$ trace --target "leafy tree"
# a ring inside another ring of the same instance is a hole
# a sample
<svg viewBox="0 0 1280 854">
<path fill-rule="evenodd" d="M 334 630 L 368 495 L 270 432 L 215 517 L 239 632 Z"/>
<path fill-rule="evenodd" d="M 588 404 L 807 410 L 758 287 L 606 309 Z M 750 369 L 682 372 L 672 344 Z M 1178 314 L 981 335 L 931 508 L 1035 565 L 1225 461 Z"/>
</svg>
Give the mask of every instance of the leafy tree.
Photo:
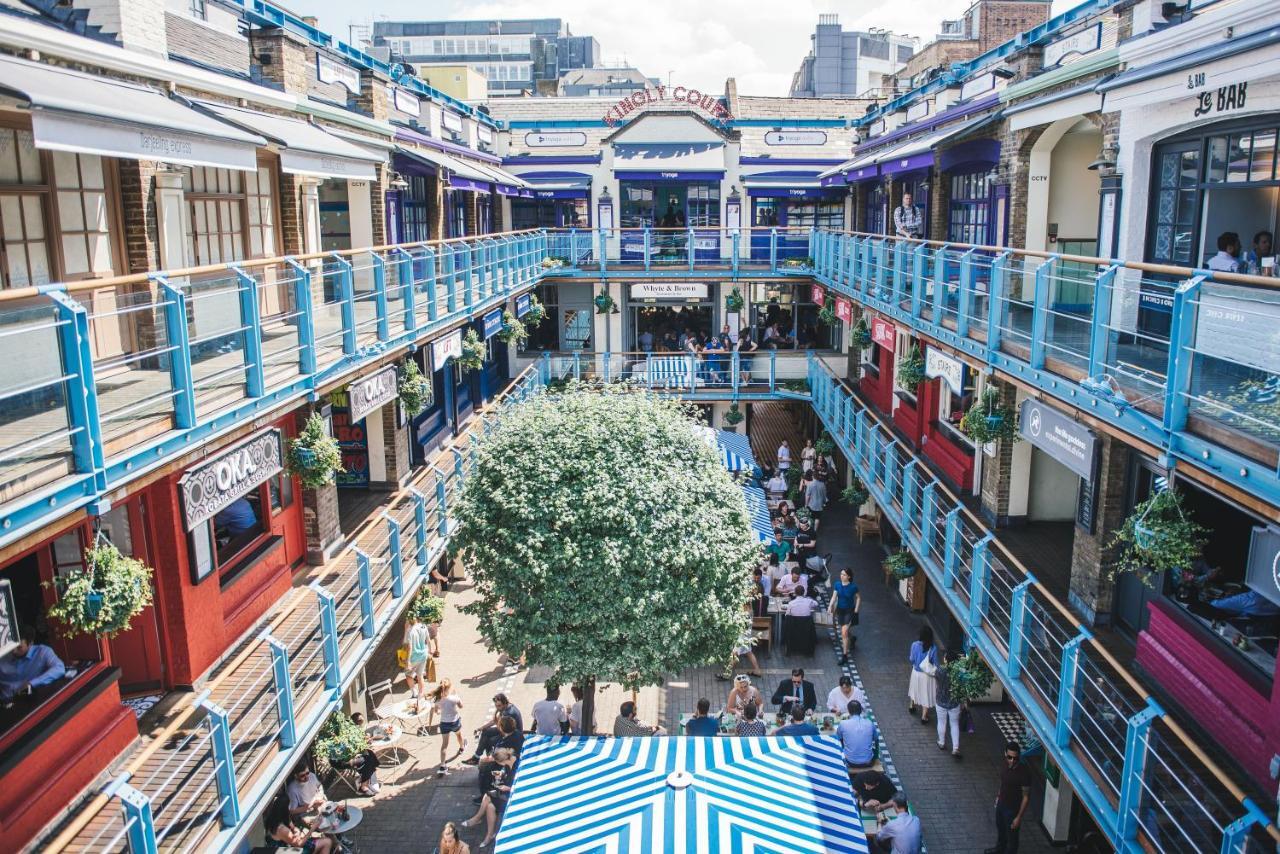
<svg viewBox="0 0 1280 854">
<path fill-rule="evenodd" d="M 455 541 L 475 583 L 479 600 L 469 607 L 488 646 L 514 656 L 524 654 L 528 664 L 552 667 L 556 683 L 584 685 L 583 724 L 591 731 L 595 680 L 619 682 L 634 689 L 691 666 L 724 665 L 749 625 L 743 606 L 750 592 L 750 572 L 760 554 L 740 490 L 705 441 L 694 433 L 694 411 L 686 404 L 627 387 L 591 389 L 573 382 L 562 392 L 539 395 L 510 409 L 491 432 L 479 439 L 475 462 L 455 509 L 458 525 Z"/>
</svg>

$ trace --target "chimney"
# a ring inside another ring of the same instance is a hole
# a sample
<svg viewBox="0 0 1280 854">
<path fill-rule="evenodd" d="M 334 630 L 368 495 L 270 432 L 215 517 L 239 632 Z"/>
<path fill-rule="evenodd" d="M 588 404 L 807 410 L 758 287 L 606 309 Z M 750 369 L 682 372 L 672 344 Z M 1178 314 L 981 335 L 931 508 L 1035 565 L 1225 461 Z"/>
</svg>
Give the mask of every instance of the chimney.
<svg viewBox="0 0 1280 854">
<path fill-rule="evenodd" d="M 113 36 L 126 49 L 167 58 L 168 54 L 166 28 L 166 0 L 72 0 L 73 9 L 87 12 L 86 23 L 90 26 L 97 26 L 103 34 Z"/>
</svg>

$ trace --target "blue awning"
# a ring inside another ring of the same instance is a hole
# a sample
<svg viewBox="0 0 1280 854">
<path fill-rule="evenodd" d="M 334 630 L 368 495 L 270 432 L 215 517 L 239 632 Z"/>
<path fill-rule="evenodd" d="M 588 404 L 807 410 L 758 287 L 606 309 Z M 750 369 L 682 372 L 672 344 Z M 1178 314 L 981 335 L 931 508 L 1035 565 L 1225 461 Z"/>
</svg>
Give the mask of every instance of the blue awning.
<svg viewBox="0 0 1280 854">
<path fill-rule="evenodd" d="M 767 498 L 763 490 L 758 487 L 746 483 L 740 484 L 747 506 L 749 518 L 752 528 L 762 543 L 770 542 L 773 538 L 773 530 L 771 517 L 768 509 Z"/>
<path fill-rule="evenodd" d="M 757 476 L 761 473 L 753 456 L 749 440 L 746 436 L 732 431 L 722 430 L 717 430 L 715 438 L 722 454 L 722 459 L 727 469 L 731 472 L 747 471 Z"/>
<path fill-rule="evenodd" d="M 869 850 L 837 740 L 830 736 L 788 737 L 601 737 L 533 735 L 527 738 L 502 826 L 496 840 L 495 854 L 626 851 L 653 854 L 745 854 L 762 851 L 785 851 L 789 854 L 864 854 Z"/>
</svg>

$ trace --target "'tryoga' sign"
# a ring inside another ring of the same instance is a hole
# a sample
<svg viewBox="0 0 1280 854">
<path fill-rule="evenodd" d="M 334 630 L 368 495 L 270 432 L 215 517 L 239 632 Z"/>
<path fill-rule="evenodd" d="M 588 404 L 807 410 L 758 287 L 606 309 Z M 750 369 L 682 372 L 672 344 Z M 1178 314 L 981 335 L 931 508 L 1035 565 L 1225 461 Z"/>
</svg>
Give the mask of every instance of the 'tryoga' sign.
<svg viewBox="0 0 1280 854">
<path fill-rule="evenodd" d="M 852 325 L 853 305 L 852 301 L 844 297 L 837 297 L 835 301 L 835 314 L 841 321 L 847 325 Z"/>
<path fill-rule="evenodd" d="M 459 358 L 462 354 L 462 330 L 458 329 L 443 338 L 432 342 L 432 365 L 434 370 L 441 370 L 449 358 Z"/>
<path fill-rule="evenodd" d="M 524 136 L 524 144 L 530 148 L 551 147 L 578 147 L 585 146 L 588 138 L 584 132 L 576 131 L 536 132 L 527 132 Z"/>
<path fill-rule="evenodd" d="M 820 306 L 824 306 L 826 301 L 826 295 L 825 288 L 816 282 L 811 285 L 811 293 L 810 298 L 812 303 Z"/>
<path fill-rule="evenodd" d="M 680 86 L 670 87 L 658 85 L 634 92 L 618 101 L 603 115 L 603 121 L 610 127 L 615 127 L 624 121 L 627 116 L 642 109 L 648 105 L 666 101 L 670 93 L 670 100 L 698 108 L 717 121 L 725 122 L 733 120 L 733 115 L 727 110 L 716 96 L 700 92 L 699 90 Z"/>
<path fill-rule="evenodd" d="M 896 329 L 894 325 L 879 317 L 873 317 L 871 324 L 872 341 L 890 352 L 894 351 L 896 344 Z"/>
<path fill-rule="evenodd" d="M 283 461 L 281 434 L 279 428 L 270 428 L 221 453 L 212 460 L 190 470 L 179 482 L 186 526 L 189 531 L 210 519 L 255 487 L 263 483 L 282 470 Z"/>
<path fill-rule="evenodd" d="M 927 347 L 925 354 L 925 375 L 929 378 L 941 378 L 955 395 L 963 395 L 963 363 L 934 347 Z"/>
<path fill-rule="evenodd" d="M 1063 413 L 1037 400 L 1027 399 L 1021 406 L 1019 422 L 1020 435 L 1084 480 L 1091 480 L 1094 476 L 1094 463 L 1097 441 L 1096 434 Z"/>
<path fill-rule="evenodd" d="M 796 131 L 770 131 L 765 134 L 764 141 L 767 146 L 818 146 L 825 145 L 828 137 L 824 131 L 816 130 L 798 130 Z"/>
<path fill-rule="evenodd" d="M 372 375 L 353 382 L 348 387 L 349 406 L 351 422 L 361 421 L 369 414 L 398 395 L 398 376 L 396 367 L 392 365 L 385 368 Z"/>
</svg>

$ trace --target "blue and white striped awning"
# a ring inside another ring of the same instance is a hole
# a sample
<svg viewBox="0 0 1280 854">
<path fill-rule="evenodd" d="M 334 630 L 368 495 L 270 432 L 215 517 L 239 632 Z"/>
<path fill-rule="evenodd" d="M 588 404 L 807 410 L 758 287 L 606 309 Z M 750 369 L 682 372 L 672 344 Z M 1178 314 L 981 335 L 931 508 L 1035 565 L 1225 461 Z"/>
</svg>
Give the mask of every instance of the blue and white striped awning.
<svg viewBox="0 0 1280 854">
<path fill-rule="evenodd" d="M 853 799 L 838 742 L 831 736 L 789 737 L 551 737 L 534 735 L 527 737 L 510 799 L 496 842 L 495 854 L 723 854 L 786 852 L 790 854 L 849 854 L 870 850 Z"/>
<path fill-rule="evenodd" d="M 754 458 L 748 437 L 737 432 L 725 430 L 716 430 L 716 440 L 722 452 L 722 460 L 725 464 L 727 469 L 732 472 L 746 471 L 756 476 L 761 473 Z"/>
<path fill-rule="evenodd" d="M 770 542 L 773 538 L 773 530 L 771 517 L 768 508 L 767 498 L 763 490 L 758 487 L 746 483 L 740 484 L 746 503 L 751 525 L 761 542 Z"/>
</svg>

